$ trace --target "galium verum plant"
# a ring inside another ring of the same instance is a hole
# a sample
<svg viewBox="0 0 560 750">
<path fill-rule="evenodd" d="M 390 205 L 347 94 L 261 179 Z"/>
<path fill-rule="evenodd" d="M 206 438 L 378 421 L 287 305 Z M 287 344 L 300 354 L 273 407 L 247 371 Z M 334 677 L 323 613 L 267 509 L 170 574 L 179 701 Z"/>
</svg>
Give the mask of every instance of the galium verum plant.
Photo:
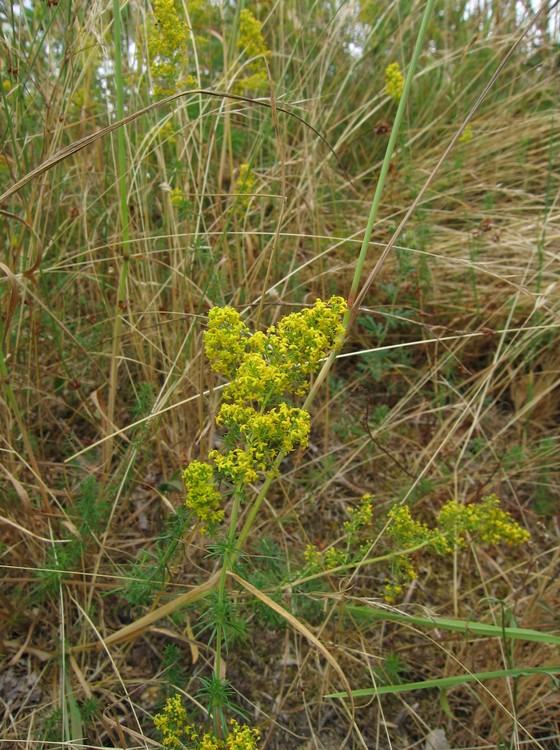
<svg viewBox="0 0 560 750">
<path fill-rule="evenodd" d="M 198 522 L 199 532 L 211 534 L 215 541 L 211 553 L 221 559 L 221 570 L 217 588 L 207 600 L 207 610 L 202 619 L 203 631 L 208 631 L 215 646 L 214 674 L 210 680 L 204 680 L 203 694 L 207 697 L 215 737 L 232 738 L 232 731 L 226 719 L 226 710 L 236 710 L 229 701 L 231 690 L 222 676 L 222 648 L 228 649 L 228 639 L 237 626 L 235 607 L 226 592 L 228 573 L 235 565 L 261 503 L 283 457 L 300 447 L 306 447 L 310 428 L 310 414 L 295 403 L 308 392 L 311 378 L 327 352 L 336 350 L 342 343 L 344 331 L 343 318 L 347 309 L 344 298 L 333 296 L 326 302 L 317 300 L 313 306 L 288 315 L 264 331 L 252 331 L 232 307 L 216 307 L 210 311 L 208 328 L 204 338 L 206 354 L 214 371 L 228 379 L 215 423 L 223 430 L 221 448 L 210 451 L 207 461 L 193 460 L 183 473 L 186 492 L 186 505 Z M 252 504 L 243 527 L 239 533 L 237 527 L 241 505 L 252 499 Z M 223 533 L 221 525 L 226 515 L 225 501 L 229 501 L 229 528 Z M 258 493 L 252 486 L 260 476 L 264 480 Z"/>
</svg>

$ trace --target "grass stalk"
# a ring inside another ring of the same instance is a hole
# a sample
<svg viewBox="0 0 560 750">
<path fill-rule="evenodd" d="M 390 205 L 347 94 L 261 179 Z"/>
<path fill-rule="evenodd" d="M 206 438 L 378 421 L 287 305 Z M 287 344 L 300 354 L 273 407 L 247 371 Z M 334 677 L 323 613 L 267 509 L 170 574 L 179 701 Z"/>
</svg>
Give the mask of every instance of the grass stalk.
<svg viewBox="0 0 560 750">
<path fill-rule="evenodd" d="M 122 127 L 117 130 L 117 180 L 122 251 L 115 306 L 112 355 L 110 363 L 109 390 L 107 409 L 107 431 L 113 431 L 116 395 L 118 386 L 119 352 L 123 321 L 123 306 L 126 306 L 127 294 L 127 283 L 130 260 L 130 242 L 127 183 L 126 151 L 125 132 Z M 119 121 L 124 119 L 124 86 L 121 45 L 121 7 L 120 0 L 113 0 L 113 37 L 116 101 L 116 117 Z M 104 445 L 104 461 L 108 474 L 113 451 L 113 440 L 108 440 Z"/>
<path fill-rule="evenodd" d="M 408 67 L 403 90 L 400 100 L 383 161 L 369 215 L 348 298 L 349 311 L 344 322 L 347 328 L 350 320 L 352 308 L 355 302 L 363 273 L 364 266 L 369 249 L 371 236 L 377 217 L 378 210 L 383 194 L 386 179 L 405 113 L 410 91 L 414 78 L 419 57 L 423 46 L 431 15 L 435 4 L 435 0 L 427 0 L 420 27 L 417 36 L 412 56 Z"/>
<path fill-rule="evenodd" d="M 477 683 L 485 681 L 511 677 L 516 678 L 538 674 L 551 677 L 560 673 L 560 666 L 544 666 L 535 668 L 529 667 L 497 670 L 439 678 L 409 683 L 382 686 L 353 690 L 351 694 L 353 698 L 403 693 L 433 688 L 443 690 L 470 683 Z M 325 698 L 348 698 L 348 692 L 340 692 L 325 696 Z"/>
</svg>

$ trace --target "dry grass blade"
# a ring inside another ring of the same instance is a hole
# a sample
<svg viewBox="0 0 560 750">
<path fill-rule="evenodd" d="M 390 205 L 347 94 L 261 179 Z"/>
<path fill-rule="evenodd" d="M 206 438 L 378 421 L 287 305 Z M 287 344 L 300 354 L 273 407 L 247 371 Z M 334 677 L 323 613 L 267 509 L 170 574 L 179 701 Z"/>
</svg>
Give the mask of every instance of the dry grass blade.
<svg viewBox="0 0 560 750">
<path fill-rule="evenodd" d="M 183 607 L 198 601 L 214 589 L 218 581 L 218 575 L 214 574 L 204 583 L 160 606 L 110 635 L 101 641 L 76 647 L 72 651 L 77 652 L 93 648 L 102 648 L 133 640 L 143 634 L 156 622 Z"/>
</svg>

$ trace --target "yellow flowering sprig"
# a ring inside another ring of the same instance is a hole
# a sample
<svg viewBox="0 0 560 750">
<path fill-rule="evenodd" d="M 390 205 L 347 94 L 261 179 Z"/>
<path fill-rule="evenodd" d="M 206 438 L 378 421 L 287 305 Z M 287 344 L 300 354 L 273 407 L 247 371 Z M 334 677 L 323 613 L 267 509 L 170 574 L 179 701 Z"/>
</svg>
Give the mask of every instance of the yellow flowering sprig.
<svg viewBox="0 0 560 750">
<path fill-rule="evenodd" d="M 187 24 L 180 16 L 174 0 L 153 0 L 153 15 L 152 22 L 149 28 L 147 44 L 150 64 L 150 71 L 154 84 L 154 95 L 159 96 L 165 96 L 177 92 L 182 69 L 186 66 L 189 31 Z"/>
<path fill-rule="evenodd" d="M 308 412 L 290 403 L 294 396 L 303 395 L 310 378 L 327 352 L 340 347 L 344 334 L 343 319 L 347 304 L 341 297 L 332 297 L 327 303 L 317 300 L 313 307 L 288 315 L 266 331 L 251 331 L 232 307 L 216 308 L 210 311 L 208 329 L 205 334 L 206 353 L 215 371 L 230 378 L 215 422 L 224 430 L 222 447 L 209 453 L 209 462 L 193 461 L 184 472 L 187 506 L 200 520 L 202 531 L 213 531 L 223 517 L 220 494 L 214 484 L 214 478 L 221 480 L 232 500 L 227 533 L 213 548 L 222 561 L 213 608 L 209 609 L 207 628 L 215 644 L 214 674 L 205 687 L 209 701 L 209 712 L 216 727 L 225 728 L 225 711 L 230 707 L 227 685 L 222 676 L 222 647 L 227 648 L 228 627 L 233 625 L 226 587 L 229 572 L 238 560 L 241 548 L 281 459 L 299 446 L 306 446 L 311 422 Z M 213 735 L 204 735 L 197 747 L 203 750 L 256 747 L 257 735 L 254 730 L 234 725 L 224 744 Z M 266 478 L 240 532 L 237 527 L 241 503 L 247 499 L 247 486 L 256 480 L 259 472 L 265 472 Z"/>
<path fill-rule="evenodd" d="M 522 544 L 528 541 L 530 537 L 529 532 L 512 519 L 511 515 L 500 508 L 500 501 L 496 494 L 489 495 L 479 504 L 472 504 L 463 505 L 455 501 L 450 501 L 443 506 L 438 515 L 438 526 L 447 546 L 447 551 L 451 551 L 455 547 L 463 545 L 467 533 L 482 544 L 489 545 L 503 543 L 510 546 Z"/>
<path fill-rule="evenodd" d="M 440 556 L 451 554 L 459 547 L 464 546 L 468 534 L 474 543 L 489 545 L 503 543 L 510 546 L 523 544 L 530 539 L 529 532 L 512 519 L 511 515 L 500 508 L 500 499 L 493 493 L 483 499 L 482 503 L 470 503 L 465 505 L 452 500 L 444 504 L 437 517 L 437 525 L 433 528 L 414 520 L 411 515 L 409 507 L 404 505 L 395 507 L 389 511 L 389 521 L 388 534 L 395 545 L 402 549 L 424 548 Z M 417 572 L 409 557 L 397 556 L 393 561 L 391 578 L 387 582 L 385 589 L 385 598 L 392 603 L 402 591 L 404 584 L 417 578 Z"/>
<path fill-rule="evenodd" d="M 386 94 L 398 102 L 401 98 L 404 88 L 405 79 L 401 71 L 399 63 L 395 62 L 387 66 L 385 70 L 385 90 Z"/>
<path fill-rule="evenodd" d="M 275 326 L 271 326 L 266 333 L 258 331 L 251 334 L 237 312 L 230 308 L 216 308 L 210 311 L 208 330 L 205 335 L 206 353 L 216 371 L 234 378 L 225 390 L 225 399 L 239 403 L 243 401 L 256 401 L 263 406 L 273 403 L 278 403 L 287 395 L 304 396 L 309 386 L 309 377 L 318 370 L 319 363 L 327 351 L 338 348 L 342 342 L 343 332 L 342 317 L 346 311 L 346 302 L 340 297 L 332 297 L 326 303 L 318 299 L 313 307 L 286 316 Z"/>
<path fill-rule="evenodd" d="M 349 518 L 343 525 L 346 537 L 344 546 L 332 546 L 323 552 L 313 545 L 307 545 L 304 555 L 308 570 L 312 574 L 325 569 L 332 570 L 341 566 L 346 566 L 350 567 L 353 563 L 357 563 L 362 559 L 365 552 L 371 545 L 371 541 L 367 535 L 365 539 L 361 539 L 364 529 L 370 525 L 373 517 L 373 500 L 371 494 L 365 494 L 356 507 L 349 506 L 346 508 Z"/>
<path fill-rule="evenodd" d="M 209 732 L 188 722 L 187 713 L 182 704 L 180 694 L 176 695 L 168 699 L 162 712 L 154 716 L 154 724 L 161 734 L 163 746 L 167 748 L 187 747 L 186 741 L 190 750 L 258 750 L 258 743 L 260 739 L 260 731 L 256 728 L 252 728 L 245 724 L 241 725 L 233 718 L 230 722 L 230 729 L 227 737 L 222 739 Z"/>
<path fill-rule="evenodd" d="M 262 32 L 262 24 L 249 9 L 245 8 L 240 12 L 239 23 L 239 30 L 236 44 L 238 52 L 248 60 L 245 66 L 243 78 L 236 82 L 234 89 L 237 93 L 244 91 L 257 91 L 266 87 L 268 82 L 265 59 L 270 58 L 271 54 L 266 45 Z"/>
<path fill-rule="evenodd" d="M 210 454 L 220 473 L 233 474 L 236 462 L 247 465 L 242 471 L 250 470 L 252 475 L 241 482 L 247 484 L 256 478 L 255 470 L 266 471 L 274 462 L 279 454 L 292 452 L 298 445 L 305 447 L 310 427 L 310 417 L 306 411 L 283 403 L 264 412 L 260 412 L 252 407 L 225 403 L 221 408 L 216 421 L 218 425 L 227 427 L 230 440 L 243 441 L 247 446 L 244 457 L 240 456 L 239 449 L 235 449 L 225 456 L 214 450 Z"/>
<path fill-rule="evenodd" d="M 161 734 L 163 746 L 169 748 L 177 748 L 181 746 L 183 738 L 189 737 L 194 729 L 194 727 L 188 723 L 187 713 L 182 704 L 180 694 L 176 695 L 167 699 L 166 704 L 162 712 L 158 714 L 154 717 L 154 724 Z"/>
<path fill-rule="evenodd" d="M 395 551 L 381 557 L 364 559 L 364 555 L 373 543 L 372 533 L 363 533 L 371 523 L 373 514 L 371 496 L 365 495 L 356 508 L 348 508 L 349 518 L 343 525 L 346 535 L 346 545 L 332 546 L 323 552 L 313 545 L 307 545 L 304 556 L 308 571 L 311 575 L 324 571 L 349 568 L 358 564 L 378 562 L 389 558 L 391 562 L 391 574 L 384 587 L 384 597 L 389 602 L 394 602 L 403 593 L 404 587 L 418 577 L 413 554 L 423 550 L 439 556 L 447 556 L 466 543 L 467 534 L 474 543 L 485 545 L 506 544 L 510 546 L 524 544 L 531 536 L 509 514 L 500 508 L 500 502 L 496 495 L 492 494 L 479 503 L 461 504 L 455 501 L 448 501 L 439 512 L 436 525 L 432 527 L 413 518 L 408 505 L 395 505 L 388 513 L 387 535 Z"/>
<path fill-rule="evenodd" d="M 247 344 L 250 334 L 249 327 L 242 321 L 238 312 L 230 307 L 213 307 L 209 314 L 209 326 L 204 336 L 205 349 L 206 355 L 210 361 L 213 370 L 230 378 L 234 376 L 242 361 L 247 349 Z"/>
<path fill-rule="evenodd" d="M 244 163 L 240 165 L 238 178 L 237 178 L 234 189 L 234 194 L 236 197 L 236 205 L 241 211 L 245 211 L 249 208 L 250 200 L 255 191 L 255 178 L 251 171 L 249 164 Z"/>
</svg>

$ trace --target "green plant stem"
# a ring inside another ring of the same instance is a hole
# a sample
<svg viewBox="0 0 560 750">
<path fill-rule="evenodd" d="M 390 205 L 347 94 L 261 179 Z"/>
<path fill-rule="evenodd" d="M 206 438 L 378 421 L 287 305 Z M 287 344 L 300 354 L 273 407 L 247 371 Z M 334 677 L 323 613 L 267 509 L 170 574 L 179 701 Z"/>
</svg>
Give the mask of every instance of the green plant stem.
<svg viewBox="0 0 560 750">
<path fill-rule="evenodd" d="M 393 559 L 397 557 L 410 555 L 428 546 L 431 542 L 428 540 L 419 544 L 409 548 L 393 552 L 380 556 L 343 564 L 296 580 L 286 584 L 285 588 L 289 588 L 323 577 L 366 565 L 382 562 Z"/>
<path fill-rule="evenodd" d="M 354 697 L 363 697 L 375 695 L 392 694 L 431 688 L 445 689 L 471 682 L 478 682 L 505 677 L 517 677 L 538 674 L 551 676 L 560 673 L 560 666 L 545 666 L 535 668 L 529 667 L 513 669 L 508 669 L 476 673 L 472 673 L 417 682 L 383 686 L 354 690 L 350 693 Z M 345 698 L 349 695 L 346 691 L 325 696 L 325 698 Z"/>
<path fill-rule="evenodd" d="M 368 252 L 370 239 L 376 219 L 386 179 L 404 115 L 413 79 L 433 8 L 436 0 L 428 0 L 417 37 L 412 57 L 408 69 L 402 94 L 392 128 L 391 133 L 382 165 L 373 200 L 352 283 L 348 301 L 349 310 L 345 317 L 345 328 L 347 328 L 351 315 L 351 310 L 357 295 L 365 261 Z"/>
<path fill-rule="evenodd" d="M 386 179 L 402 122 L 417 64 L 425 37 L 435 0 L 428 0 L 423 16 L 412 57 L 409 65 L 402 94 L 382 165 L 358 258 L 348 299 L 348 309 L 343 319 L 343 323 L 346 335 L 355 317 L 355 305 L 372 234 Z M 336 358 L 336 352 L 331 352 L 325 361 L 313 384 L 302 408 L 307 410 L 313 401 L 317 392 L 329 373 Z"/>
<path fill-rule="evenodd" d="M 243 493 L 243 489 L 238 487 L 234 493 L 234 498 L 225 551 L 223 556 L 221 569 L 217 587 L 217 601 L 220 618 L 216 626 L 216 648 L 214 670 L 214 674 L 217 679 L 221 681 L 222 659 L 222 647 L 224 643 L 224 638 L 223 627 L 221 619 L 226 596 L 226 588 L 228 573 L 238 556 L 235 554 L 236 532 L 237 522 L 241 500 Z M 217 717 L 213 715 L 214 727 L 218 731 Z"/>
<path fill-rule="evenodd" d="M 117 132 L 117 179 L 122 239 L 124 249 L 120 271 L 117 291 L 109 385 L 109 393 L 107 410 L 108 422 L 107 428 L 112 431 L 115 408 L 117 385 L 119 344 L 122 327 L 121 305 L 126 299 L 126 289 L 130 260 L 130 234 L 129 229 L 126 172 L 126 153 L 124 128 L 119 128 Z M 121 31 L 120 0 L 113 0 L 113 32 L 115 63 L 116 117 L 120 122 L 124 117 L 123 79 L 121 49 Z M 113 440 L 108 440 L 105 446 L 105 463 L 108 468 L 112 455 Z"/>
<path fill-rule="evenodd" d="M 234 560 L 237 558 L 247 537 L 250 532 L 255 519 L 270 487 L 276 475 L 276 471 L 279 467 L 286 454 L 281 452 L 277 457 L 272 468 L 269 472 L 263 485 L 255 501 L 252 506 L 247 518 L 238 537 L 237 549 Z"/>
</svg>

